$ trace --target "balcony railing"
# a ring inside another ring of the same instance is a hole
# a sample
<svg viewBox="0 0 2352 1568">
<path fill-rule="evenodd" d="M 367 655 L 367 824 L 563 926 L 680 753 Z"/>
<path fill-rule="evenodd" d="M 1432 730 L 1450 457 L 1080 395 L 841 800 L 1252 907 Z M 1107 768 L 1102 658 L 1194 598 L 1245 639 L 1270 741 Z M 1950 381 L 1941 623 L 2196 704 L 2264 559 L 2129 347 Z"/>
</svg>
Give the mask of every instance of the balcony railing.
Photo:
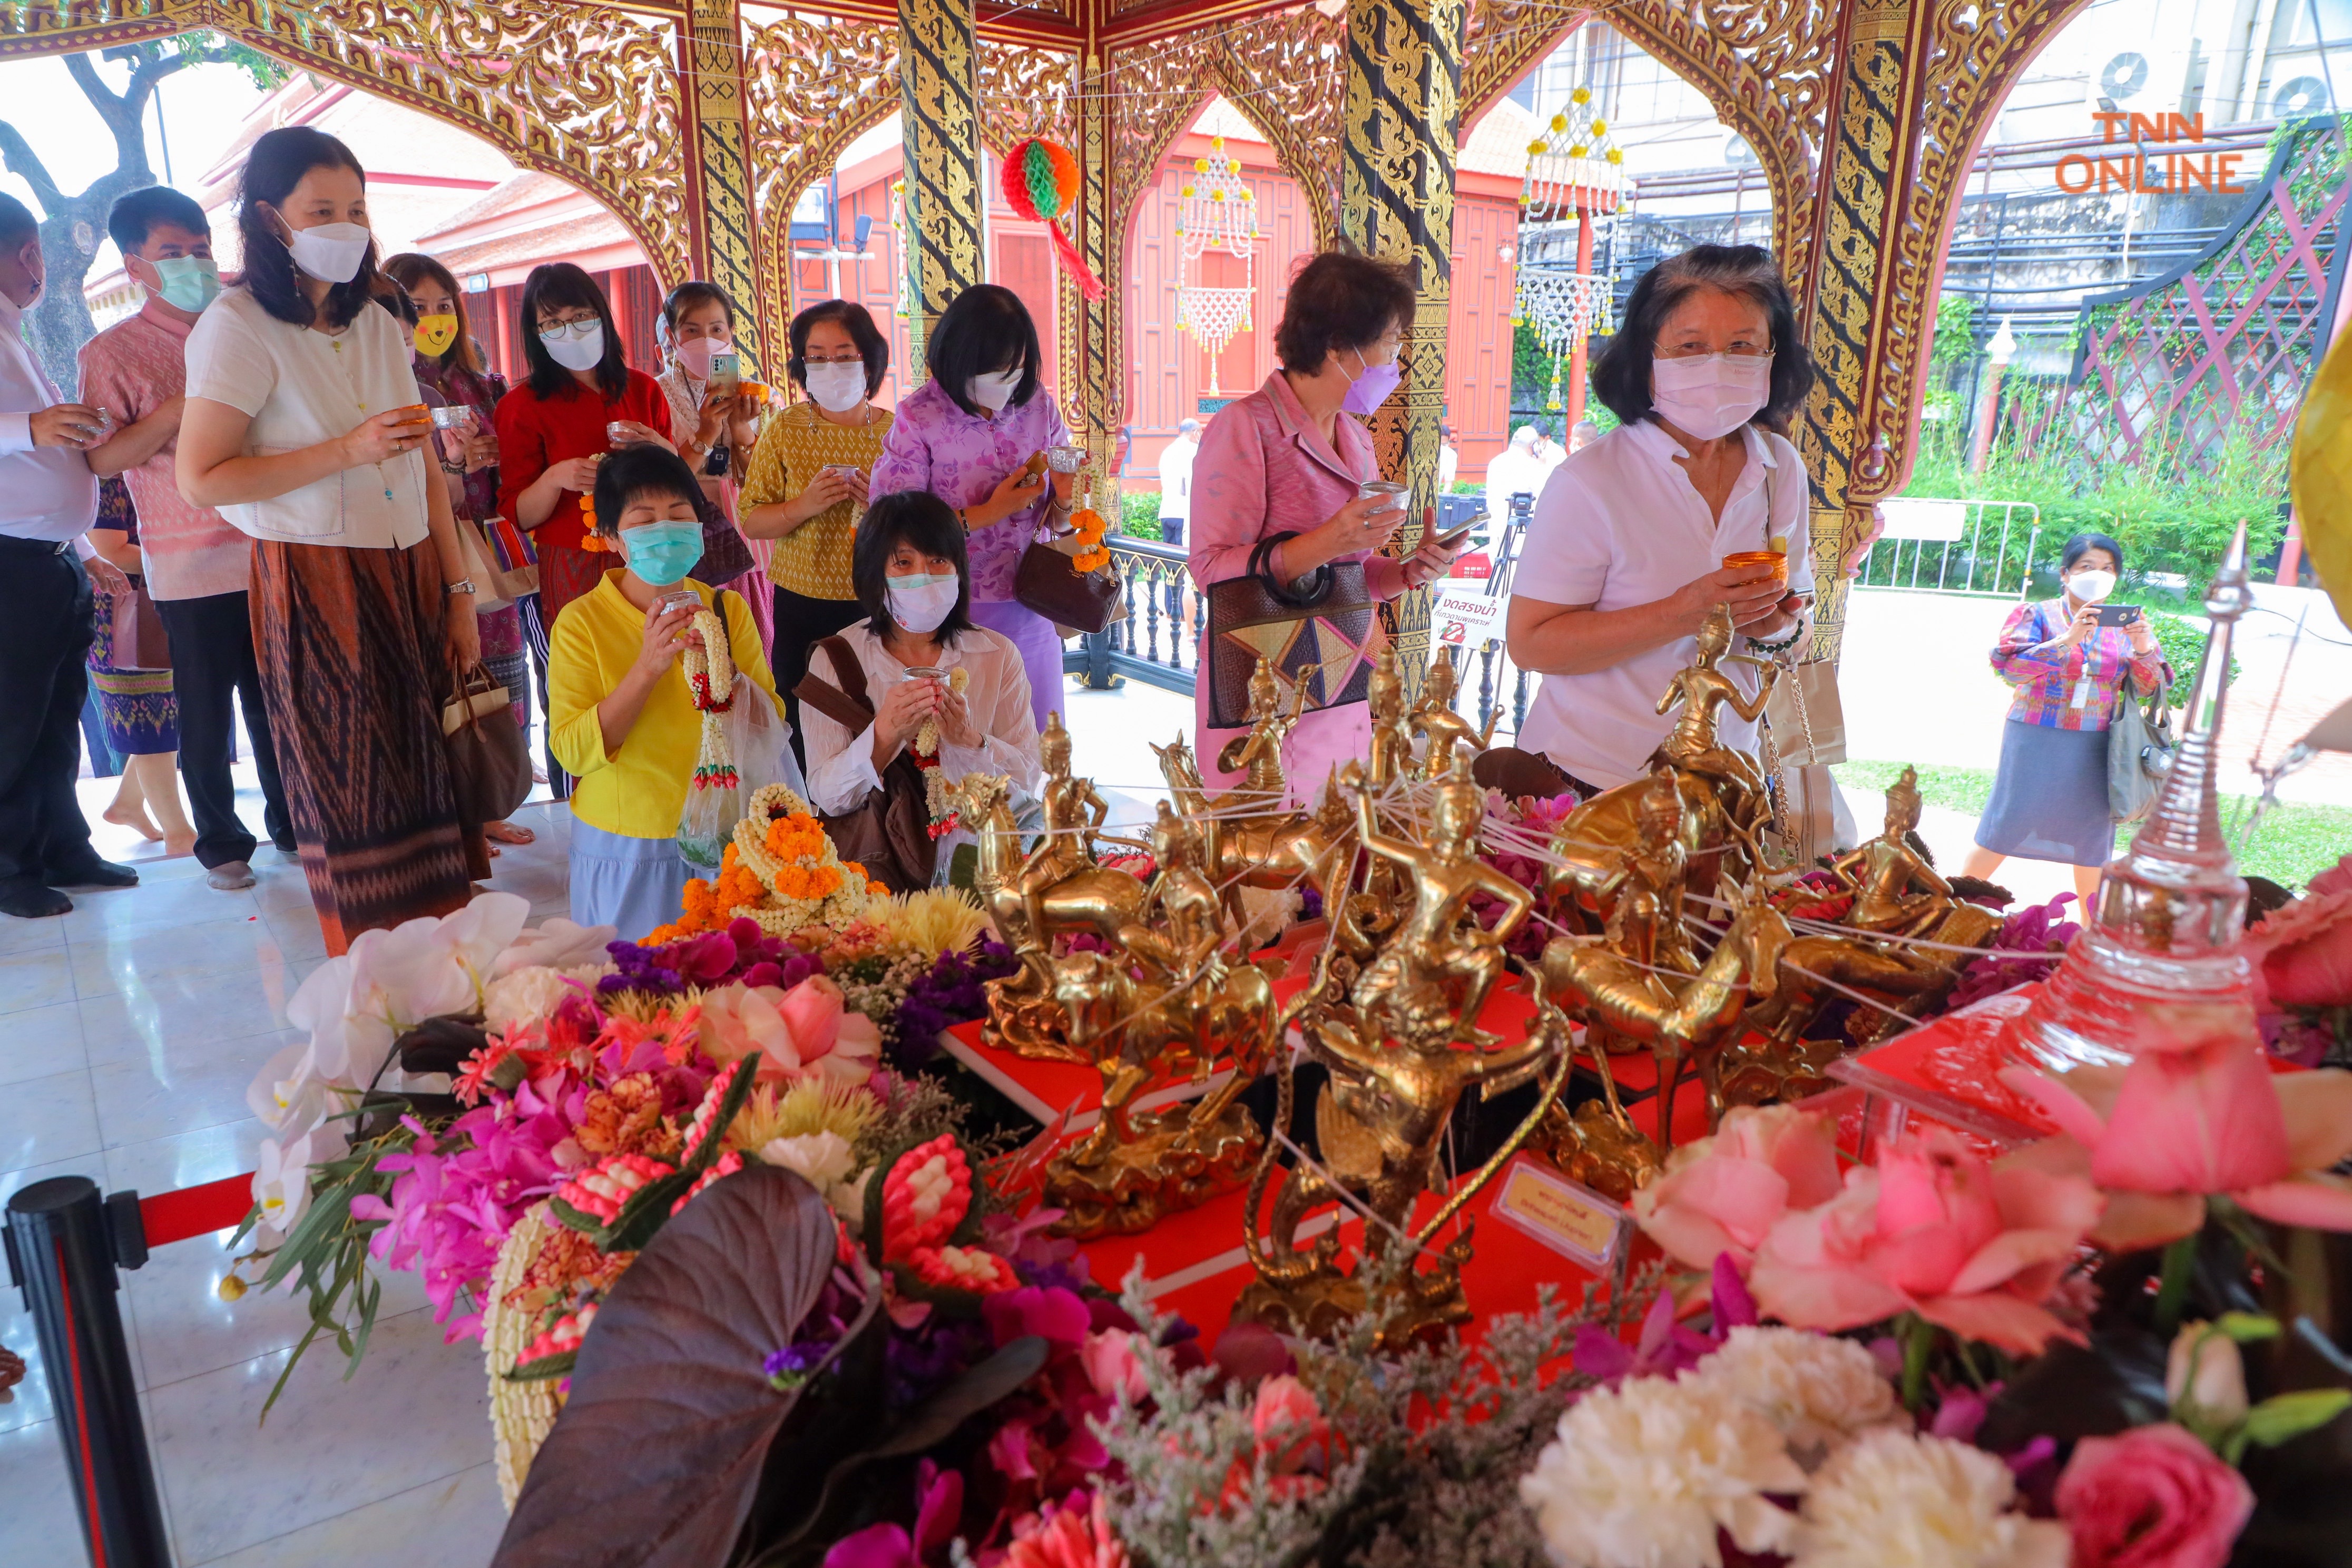
<svg viewBox="0 0 2352 1568">
<path fill-rule="evenodd" d="M 1103 633 L 1083 637 L 1065 654 L 1065 672 L 1082 676 L 1090 689 L 1108 689 L 1120 675 L 1189 696 L 1195 690 L 1207 603 L 1192 584 L 1186 568 L 1187 552 L 1181 546 L 1113 534 L 1106 542 L 1120 576 L 1125 616 Z"/>
</svg>

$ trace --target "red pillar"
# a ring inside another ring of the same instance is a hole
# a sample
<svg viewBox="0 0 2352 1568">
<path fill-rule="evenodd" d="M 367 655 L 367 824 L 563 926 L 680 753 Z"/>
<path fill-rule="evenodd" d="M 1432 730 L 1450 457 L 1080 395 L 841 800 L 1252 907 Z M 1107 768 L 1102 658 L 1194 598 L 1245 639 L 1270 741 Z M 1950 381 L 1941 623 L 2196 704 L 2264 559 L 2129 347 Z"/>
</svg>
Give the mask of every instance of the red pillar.
<svg viewBox="0 0 2352 1568">
<path fill-rule="evenodd" d="M 1580 331 L 1576 335 L 1571 353 L 1568 382 L 1565 422 L 1561 436 L 1563 447 L 1569 444 L 1569 438 L 1584 414 L 1588 361 L 1588 335 Z M 1592 269 L 1593 228 L 1591 209 L 1580 205 L 1576 271 L 1580 276 L 1589 276 Z"/>
</svg>

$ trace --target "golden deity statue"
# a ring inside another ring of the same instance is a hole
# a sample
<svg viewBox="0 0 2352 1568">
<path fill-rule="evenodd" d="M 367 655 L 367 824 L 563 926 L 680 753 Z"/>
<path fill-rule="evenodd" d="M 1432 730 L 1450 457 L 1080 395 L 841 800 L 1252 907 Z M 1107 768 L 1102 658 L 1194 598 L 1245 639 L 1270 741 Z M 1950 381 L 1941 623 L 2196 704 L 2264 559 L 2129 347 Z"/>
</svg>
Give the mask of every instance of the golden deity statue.
<svg viewBox="0 0 2352 1568">
<path fill-rule="evenodd" d="M 1145 885 L 1130 873 L 1097 865 L 1092 847 L 1106 814 L 1090 781 L 1070 777 L 1068 739 L 1057 721 L 1048 725 L 1048 737 L 1058 737 L 1045 752 L 1047 833 L 1035 851 L 1024 855 L 1020 828 L 1009 804 L 1009 784 L 1003 775 L 968 773 L 960 784 L 961 819 L 976 837 L 978 857 L 974 888 L 1001 935 L 1023 963 L 1019 973 L 988 983 L 989 1014 L 983 1042 L 1029 1057 L 1090 1061 L 1068 1042 L 1067 1024 L 1056 1001 L 1053 954 L 1056 936 L 1083 932 L 1115 944 L 1121 931 L 1134 923 L 1145 902 Z"/>
<path fill-rule="evenodd" d="M 1431 659 L 1421 700 L 1412 709 L 1410 720 L 1412 733 L 1427 737 L 1422 771 L 1423 777 L 1435 782 L 1452 771 L 1456 752 L 1465 747 L 1473 755 L 1489 747 L 1501 710 L 1498 703 L 1481 730 L 1453 710 L 1452 703 L 1459 680 L 1449 650 L 1445 656 Z"/>
<path fill-rule="evenodd" d="M 1751 757 L 1720 743 L 1716 726 L 1717 708 L 1727 706 L 1747 720 L 1759 714 L 1774 679 L 1775 667 L 1766 667 L 1763 687 L 1751 700 L 1717 668 L 1732 633 L 1727 611 L 1719 605 L 1701 626 L 1696 662 L 1678 673 L 1657 706 L 1661 715 L 1681 701 L 1682 716 L 1651 760 L 1671 769 L 1685 808 L 1682 831 L 1687 875 L 1704 888 L 1724 879 L 1744 885 L 1760 860 L 1756 837 L 1769 808 L 1760 773 Z M 1570 929 L 1594 933 L 1603 931 L 1624 859 L 1641 837 L 1640 816 L 1650 779 L 1640 778 L 1601 792 L 1575 807 L 1555 830 L 1546 890 L 1555 918 Z"/>
<path fill-rule="evenodd" d="M 1219 753 L 1218 765 L 1224 773 L 1244 772 L 1245 781 L 1234 794 L 1267 810 L 1277 809 L 1287 800 L 1288 787 L 1282 754 L 1284 745 L 1304 712 L 1309 695 L 1308 683 L 1318 666 L 1304 667 L 1294 679 L 1292 704 L 1287 714 L 1282 710 L 1280 685 L 1270 660 L 1261 657 L 1249 681 L 1248 731 L 1229 741 Z"/>
<path fill-rule="evenodd" d="M 1237 1096 L 1264 1071 L 1276 1037 L 1277 1011 L 1268 977 L 1253 963 L 1223 961 L 1218 951 L 1227 939 L 1223 903 L 1201 868 L 1198 832 L 1160 803 L 1151 841 L 1159 869 L 1139 920 L 1119 931 L 1119 951 L 1074 952 L 1053 960 L 1055 992 L 1071 1046 L 1099 1070 L 1103 1084 L 1100 1121 L 1090 1136 L 1054 1155 L 1045 1173 L 1045 1202 L 1066 1212 L 1059 1229 L 1080 1238 L 1144 1230 L 1164 1216 L 1242 1185 L 1257 1159 L 1264 1138 Z M 1138 1096 L 1186 1079 L 1204 1089 L 1222 1063 L 1226 1079 L 1195 1102 L 1149 1114 L 1133 1110 Z"/>
<path fill-rule="evenodd" d="M 1411 716 L 1392 642 L 1383 642 L 1369 676 L 1367 695 L 1372 734 L 1367 777 L 1370 787 L 1383 791 L 1410 775 L 1413 766 Z"/>
<path fill-rule="evenodd" d="M 1178 813 L 1202 829 L 1204 868 L 1223 896 L 1236 931 L 1247 924 L 1243 889 L 1286 892 L 1311 885 L 1328 910 L 1343 910 L 1356 855 L 1350 814 L 1333 797 L 1311 811 L 1289 805 L 1280 761 L 1281 745 L 1299 714 L 1281 710 L 1270 667 L 1262 659 L 1252 683 L 1254 726 L 1250 733 L 1226 743 L 1221 765 L 1249 768 L 1251 775 L 1242 787 L 1213 796 L 1205 787 L 1189 743 L 1181 733 L 1169 746 L 1152 745 Z"/>
<path fill-rule="evenodd" d="M 1262 1243 L 1257 1222 L 1275 1168 L 1269 1146 L 1253 1184 L 1244 1241 L 1258 1277 L 1237 1302 L 1234 1314 L 1286 1332 L 1329 1335 L 1370 1306 L 1382 1316 L 1382 1340 L 1392 1347 L 1468 1320 L 1458 1271 L 1470 1252 L 1467 1229 L 1422 1268 L 1430 1243 L 1524 1142 L 1556 1099 L 1567 1075 L 1567 1022 L 1551 1008 L 1528 1040 L 1500 1047 L 1475 1028 L 1479 1011 L 1505 962 L 1504 944 L 1529 911 L 1531 897 L 1475 856 L 1484 801 L 1462 755 L 1438 789 L 1430 844 L 1425 846 L 1382 833 L 1373 813 L 1361 764 L 1349 763 L 1337 782 L 1358 805 L 1358 835 L 1368 851 L 1399 865 L 1411 905 L 1360 973 L 1344 1005 L 1323 1001 L 1338 934 L 1323 948 L 1317 981 L 1294 999 L 1308 1056 L 1331 1075 L 1316 1111 L 1321 1164 L 1303 1163 L 1284 1171 Z M 1465 1089 L 1496 1094 L 1542 1071 L 1553 1068 L 1540 1101 L 1496 1155 L 1456 1186 L 1436 1216 L 1414 1229 L 1417 1199 L 1443 1181 L 1438 1160 L 1454 1111 Z M 1297 1231 L 1311 1209 L 1346 1196 L 1368 1213 L 1356 1268 L 1342 1268 L 1337 1231 L 1301 1252 Z M 1480 891 L 1502 900 L 1506 909 L 1493 931 L 1481 931 L 1467 904 Z M 1295 1090 L 1292 1071 L 1280 1072 L 1276 1126 L 1288 1126 Z"/>
</svg>

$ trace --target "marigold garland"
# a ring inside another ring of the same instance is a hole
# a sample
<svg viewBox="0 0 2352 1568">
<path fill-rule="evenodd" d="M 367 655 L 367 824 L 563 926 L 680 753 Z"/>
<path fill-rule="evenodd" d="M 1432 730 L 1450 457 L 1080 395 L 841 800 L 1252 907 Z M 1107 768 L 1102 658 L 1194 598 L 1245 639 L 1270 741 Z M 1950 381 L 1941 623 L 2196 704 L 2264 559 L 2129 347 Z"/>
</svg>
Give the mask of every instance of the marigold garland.
<svg viewBox="0 0 2352 1568">
<path fill-rule="evenodd" d="M 646 942 L 659 944 L 724 928 L 737 918 L 751 918 L 770 934 L 783 939 L 814 926 L 845 927 L 856 920 L 871 900 L 888 897 L 888 889 L 870 879 L 862 865 L 840 862 L 834 846 L 804 800 L 781 784 L 755 790 L 720 858 L 720 875 L 715 883 L 698 877 L 686 884 L 681 920 L 650 932 Z"/>
</svg>

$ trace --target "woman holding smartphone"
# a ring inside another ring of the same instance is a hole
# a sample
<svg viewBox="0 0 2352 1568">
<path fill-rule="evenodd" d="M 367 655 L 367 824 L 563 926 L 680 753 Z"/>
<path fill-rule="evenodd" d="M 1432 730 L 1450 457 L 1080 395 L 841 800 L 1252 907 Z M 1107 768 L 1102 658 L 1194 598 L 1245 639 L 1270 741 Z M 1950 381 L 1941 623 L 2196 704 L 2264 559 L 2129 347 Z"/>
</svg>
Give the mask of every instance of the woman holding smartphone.
<svg viewBox="0 0 2352 1568">
<path fill-rule="evenodd" d="M 2071 537 L 2062 553 L 2060 598 L 2020 605 L 2010 614 L 1990 658 L 1995 672 L 2017 689 L 2006 723 L 1995 784 L 1963 871 L 1968 876 L 1990 879 L 2008 857 L 2070 863 L 2078 893 L 2087 908 L 2114 847 L 2115 826 L 2108 797 L 2106 731 L 2121 699 L 2150 696 L 2174 679 L 2147 622 L 2136 606 L 2107 606 L 2120 577 L 2124 549 L 2110 536 L 2091 531 Z"/>
<path fill-rule="evenodd" d="M 735 528 L 740 485 L 759 433 L 759 394 L 741 394 L 740 359 L 734 337 L 735 310 L 731 297 L 716 283 L 691 279 L 668 291 L 656 319 L 666 363 L 656 379 L 668 399 L 678 454 L 697 475 L 709 506 L 704 512 L 707 542 L 724 538 L 713 531 L 722 523 Z M 738 561 L 748 555 L 751 567 L 718 584 L 738 591 L 752 607 L 763 647 L 772 643 L 772 629 L 766 574 L 768 545 L 743 535 L 743 551 L 723 550 Z"/>
<path fill-rule="evenodd" d="M 432 430 L 412 367 L 410 334 L 372 299 L 378 281 L 362 169 L 342 142 L 310 127 L 282 127 L 257 140 L 244 171 L 238 209 L 244 278 L 206 310 L 189 337 L 187 399 L 176 451 L 178 486 L 192 503 L 212 506 L 254 540 L 250 608 L 264 697 L 299 854 L 331 953 L 341 953 L 358 932 L 460 909 L 490 868 L 478 825 L 460 823 L 439 721 L 439 700 L 479 657 L 479 630 L 446 490 L 425 460 Z"/>
</svg>

